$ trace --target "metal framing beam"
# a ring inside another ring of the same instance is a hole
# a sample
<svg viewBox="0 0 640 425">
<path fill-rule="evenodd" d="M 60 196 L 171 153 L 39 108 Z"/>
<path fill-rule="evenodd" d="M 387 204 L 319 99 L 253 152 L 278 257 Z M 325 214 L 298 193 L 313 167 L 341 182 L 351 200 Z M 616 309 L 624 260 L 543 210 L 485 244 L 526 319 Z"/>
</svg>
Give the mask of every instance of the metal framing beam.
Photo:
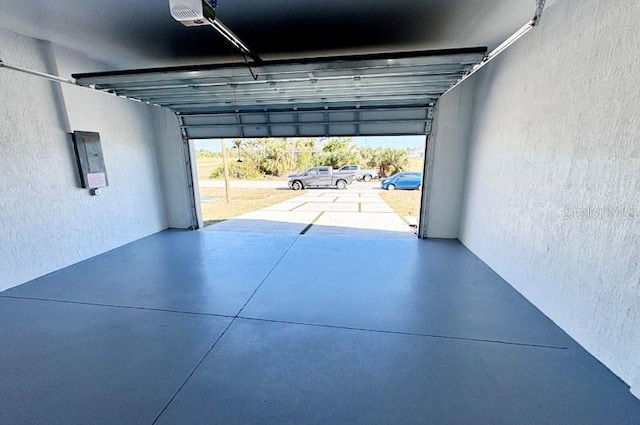
<svg viewBox="0 0 640 425">
<path fill-rule="evenodd" d="M 418 119 L 400 119 L 370 120 L 347 120 L 333 121 L 329 120 L 317 121 L 309 121 L 301 122 L 297 119 L 298 115 L 294 115 L 294 122 L 265 123 L 244 123 L 240 121 L 236 123 L 235 127 L 250 127 L 258 125 L 263 126 L 278 126 L 289 125 L 293 126 L 306 125 L 324 125 L 328 126 L 333 125 L 355 125 L 378 124 L 390 124 L 394 123 L 403 124 L 415 123 L 426 124 L 428 122 L 428 118 Z M 219 128 L 234 126 L 227 123 L 212 123 L 210 124 L 188 124 L 184 125 L 184 128 Z"/>
<path fill-rule="evenodd" d="M 417 57 L 433 57 L 432 63 L 437 64 L 442 63 L 442 58 L 446 56 L 456 56 L 455 60 L 451 59 L 448 63 L 476 63 L 475 55 L 487 53 L 485 47 L 474 47 L 470 48 L 448 49 L 408 52 L 396 52 L 390 53 L 324 57 L 265 61 L 255 68 L 260 70 L 260 75 L 265 75 L 261 68 L 273 66 L 276 73 L 281 74 L 289 69 L 292 64 L 309 66 L 309 70 L 313 70 L 320 63 L 343 63 L 347 61 L 359 61 L 400 60 Z M 91 80 L 96 78 L 102 81 L 108 81 L 107 77 L 125 77 L 134 78 L 139 75 L 147 79 L 154 74 L 163 78 L 170 74 L 182 72 L 189 75 L 205 71 L 218 70 L 245 69 L 246 63 L 220 64 L 168 67 L 86 73 L 72 74 L 72 78 L 85 80 L 87 84 L 92 84 Z M 230 70 L 228 77 L 233 77 Z M 122 78 L 115 78 L 116 82 Z M 274 67 L 282 67 L 280 69 Z"/>
<path fill-rule="evenodd" d="M 433 103 L 422 103 L 418 104 L 393 105 L 386 107 L 325 107 L 320 110 L 323 112 L 383 112 L 409 110 L 422 109 L 427 109 L 432 108 Z M 270 115 L 277 115 L 290 114 L 294 112 L 292 108 L 283 108 L 269 109 L 261 108 L 259 109 L 250 109 L 240 110 L 241 113 L 254 114 L 267 113 Z M 180 113 L 184 118 L 194 117 L 227 116 L 233 116 L 237 112 L 232 112 L 197 113 Z M 299 108 L 295 112 L 299 114 L 316 114 L 320 111 L 314 108 L 310 109 Z"/>
</svg>

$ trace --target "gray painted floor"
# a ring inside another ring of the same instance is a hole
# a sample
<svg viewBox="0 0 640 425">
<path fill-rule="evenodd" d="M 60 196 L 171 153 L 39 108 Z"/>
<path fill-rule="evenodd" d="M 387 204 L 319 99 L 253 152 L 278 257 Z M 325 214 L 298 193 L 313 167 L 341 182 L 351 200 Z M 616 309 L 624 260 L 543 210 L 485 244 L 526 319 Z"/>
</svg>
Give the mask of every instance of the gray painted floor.
<svg viewBox="0 0 640 425">
<path fill-rule="evenodd" d="M 640 402 L 629 393 L 629 388 L 461 245 L 452 241 L 426 241 L 413 238 L 328 236 L 323 232 L 286 235 L 209 230 L 200 232 L 166 231 L 1 293 L 0 298 L 0 424 L 537 424 L 640 424 Z"/>
</svg>

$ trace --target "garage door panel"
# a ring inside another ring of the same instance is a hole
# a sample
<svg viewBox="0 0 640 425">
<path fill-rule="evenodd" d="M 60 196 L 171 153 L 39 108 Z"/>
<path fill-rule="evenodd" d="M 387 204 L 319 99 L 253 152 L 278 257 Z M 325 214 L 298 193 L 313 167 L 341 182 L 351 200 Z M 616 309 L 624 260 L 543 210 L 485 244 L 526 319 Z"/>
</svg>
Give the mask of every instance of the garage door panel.
<svg viewBox="0 0 640 425">
<path fill-rule="evenodd" d="M 203 114 L 182 116 L 184 127 L 189 130 L 188 134 L 197 134 L 200 139 L 209 133 L 209 138 L 230 137 L 273 137 L 374 135 L 378 131 L 380 135 L 425 134 L 430 130 L 432 112 L 430 107 L 372 110 L 357 109 L 340 111 L 292 111 L 288 112 L 276 111 L 224 114 L 212 114 L 208 116 Z"/>
<path fill-rule="evenodd" d="M 426 120 L 430 108 L 405 108 L 403 109 L 370 110 L 372 111 L 365 110 L 361 112 L 361 119 L 364 121 L 397 120 L 404 120 L 408 119 L 421 120 Z"/>
<path fill-rule="evenodd" d="M 211 114 L 213 115 L 189 116 L 183 116 L 183 121 L 184 125 L 189 127 L 193 126 L 198 127 L 198 126 L 215 125 L 235 125 L 237 122 L 237 116 L 230 114 Z"/>
<path fill-rule="evenodd" d="M 239 137 L 236 127 L 224 126 L 221 127 L 213 128 L 187 128 L 186 131 L 187 137 L 190 139 L 200 139 L 223 138 L 235 138 Z"/>
<path fill-rule="evenodd" d="M 245 63 L 204 65 L 181 67 L 82 74 L 73 75 L 77 83 L 172 109 L 178 114 L 188 138 L 245 137 L 345 136 L 403 134 L 424 134 L 430 132 L 432 107 L 440 96 L 485 57 L 486 48 L 465 48 L 460 49 L 273 61 L 252 63 L 250 71 Z"/>
<path fill-rule="evenodd" d="M 246 124 L 268 124 L 269 122 L 266 114 L 241 114 L 243 115 L 238 114 L 238 117 L 240 117 L 242 122 Z"/>
<path fill-rule="evenodd" d="M 296 126 L 280 125 L 273 125 L 269 128 L 271 128 L 271 137 L 296 137 Z"/>
<path fill-rule="evenodd" d="M 327 134 L 327 127 L 324 125 L 318 125 L 306 124 L 298 127 L 300 132 L 296 135 L 310 137 L 323 136 Z"/>
<path fill-rule="evenodd" d="M 405 122 L 405 123 L 393 125 L 392 124 L 370 123 L 360 125 L 360 135 L 369 135 L 373 136 L 380 135 L 411 135 L 426 134 L 425 131 L 426 122 Z"/>
<path fill-rule="evenodd" d="M 243 137 L 254 138 L 270 137 L 269 134 L 269 130 L 268 126 L 261 125 L 249 125 L 242 127 L 242 133 Z"/>
<path fill-rule="evenodd" d="M 356 121 L 359 119 L 358 116 L 359 112 L 349 111 L 344 112 L 340 111 L 336 111 L 338 112 L 333 112 L 329 113 L 329 121 L 333 122 Z"/>
<path fill-rule="evenodd" d="M 294 123 L 295 121 L 295 114 L 292 112 L 281 112 L 277 113 L 267 113 L 268 118 L 269 122 L 273 124 L 288 123 Z"/>
<path fill-rule="evenodd" d="M 328 133 L 334 136 L 349 136 L 359 132 L 356 125 L 337 125 L 333 124 L 329 126 Z"/>
</svg>

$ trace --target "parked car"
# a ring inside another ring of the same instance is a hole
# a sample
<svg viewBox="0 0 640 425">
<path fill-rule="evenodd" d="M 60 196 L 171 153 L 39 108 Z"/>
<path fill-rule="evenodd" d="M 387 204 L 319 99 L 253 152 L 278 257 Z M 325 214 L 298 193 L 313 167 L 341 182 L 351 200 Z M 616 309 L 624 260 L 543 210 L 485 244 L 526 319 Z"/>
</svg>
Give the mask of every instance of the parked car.
<svg viewBox="0 0 640 425">
<path fill-rule="evenodd" d="M 377 169 L 363 169 L 358 165 L 353 164 L 349 164 L 344 166 L 339 169 L 339 171 L 355 171 L 355 180 L 361 180 L 367 182 L 371 180 L 379 177 L 379 173 Z"/>
<path fill-rule="evenodd" d="M 422 183 L 422 172 L 410 171 L 403 171 L 405 172 L 400 172 L 382 180 L 381 181 L 381 188 L 387 190 L 403 189 L 410 190 L 414 190 L 419 189 Z"/>
<path fill-rule="evenodd" d="M 329 166 L 321 166 L 317 167 L 313 167 L 301 173 L 288 175 L 288 186 L 295 191 L 309 187 L 336 187 L 339 189 L 346 189 L 348 185 L 354 181 L 355 175 L 355 171 L 343 171 L 335 170 Z"/>
</svg>

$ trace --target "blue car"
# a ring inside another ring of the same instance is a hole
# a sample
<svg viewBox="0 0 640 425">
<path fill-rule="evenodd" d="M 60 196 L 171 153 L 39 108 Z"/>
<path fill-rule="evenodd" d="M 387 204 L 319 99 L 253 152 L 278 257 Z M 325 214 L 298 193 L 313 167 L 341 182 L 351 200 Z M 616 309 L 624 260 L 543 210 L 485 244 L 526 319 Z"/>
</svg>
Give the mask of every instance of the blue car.
<svg viewBox="0 0 640 425">
<path fill-rule="evenodd" d="M 382 180 L 381 185 L 382 189 L 389 190 L 401 189 L 410 190 L 414 190 L 419 189 L 422 183 L 422 173 L 413 171 L 406 171 L 404 172 L 400 172 Z"/>
</svg>

